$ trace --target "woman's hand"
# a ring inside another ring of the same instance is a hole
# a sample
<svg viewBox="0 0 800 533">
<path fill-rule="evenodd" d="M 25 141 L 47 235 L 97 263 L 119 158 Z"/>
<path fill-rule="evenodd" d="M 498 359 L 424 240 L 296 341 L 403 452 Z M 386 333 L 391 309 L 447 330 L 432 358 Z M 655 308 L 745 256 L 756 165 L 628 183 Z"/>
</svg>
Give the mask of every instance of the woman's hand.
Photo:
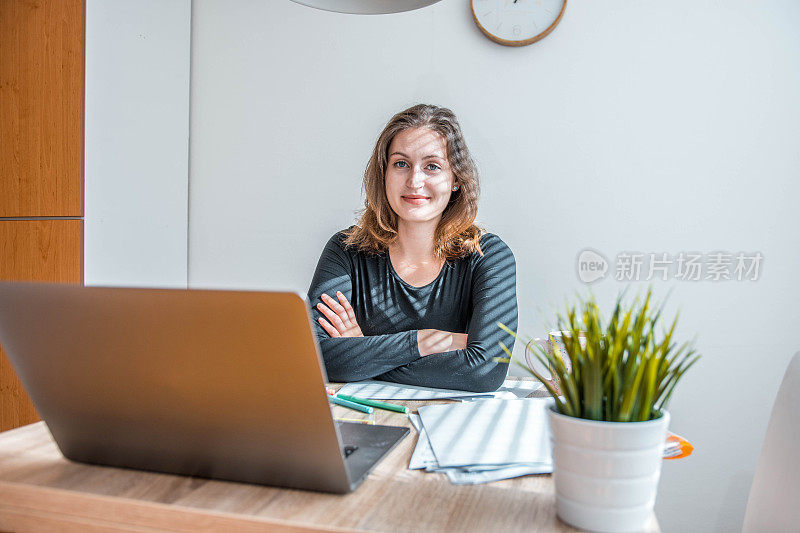
<svg viewBox="0 0 800 533">
<path fill-rule="evenodd" d="M 320 317 L 318 320 L 320 324 L 332 338 L 341 337 L 363 337 L 363 334 L 356 320 L 353 308 L 349 303 L 343 293 L 337 291 L 338 302 L 326 294 L 322 294 L 321 299 L 324 303 L 319 303 L 316 307 L 327 319 Z"/>
<path fill-rule="evenodd" d="M 432 329 L 418 330 L 417 338 L 420 355 L 424 357 L 428 355 L 466 348 L 467 342 L 467 334 L 456 333 Z"/>
</svg>

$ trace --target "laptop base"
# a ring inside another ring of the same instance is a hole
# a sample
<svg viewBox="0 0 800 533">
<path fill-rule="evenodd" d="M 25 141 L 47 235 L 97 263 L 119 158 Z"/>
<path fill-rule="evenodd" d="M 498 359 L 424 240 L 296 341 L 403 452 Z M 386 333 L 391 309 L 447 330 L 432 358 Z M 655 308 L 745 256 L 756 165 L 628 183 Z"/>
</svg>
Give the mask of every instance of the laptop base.
<svg viewBox="0 0 800 533">
<path fill-rule="evenodd" d="M 355 490 L 364 480 L 369 473 L 376 465 L 384 457 L 409 433 L 409 428 L 390 426 L 374 425 L 346 422 L 337 422 L 342 442 L 347 454 L 345 458 L 345 464 L 351 484 L 351 490 Z"/>
</svg>

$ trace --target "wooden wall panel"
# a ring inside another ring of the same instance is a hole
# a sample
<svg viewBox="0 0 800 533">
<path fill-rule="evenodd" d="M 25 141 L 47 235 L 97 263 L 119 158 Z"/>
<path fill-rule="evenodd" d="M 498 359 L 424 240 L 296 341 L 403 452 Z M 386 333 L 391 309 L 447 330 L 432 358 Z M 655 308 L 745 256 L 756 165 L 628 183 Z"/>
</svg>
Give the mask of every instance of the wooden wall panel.
<svg viewBox="0 0 800 533">
<path fill-rule="evenodd" d="M 84 0 L 0 0 L 0 217 L 63 216 L 83 216 L 83 82 Z"/>
<path fill-rule="evenodd" d="M 52 220 L 16 221 L 0 220 L 0 280 L 44 281 L 81 283 L 83 278 L 83 220 Z M 0 351 L 0 432 L 40 420 L 20 383 L 4 352 Z"/>
</svg>

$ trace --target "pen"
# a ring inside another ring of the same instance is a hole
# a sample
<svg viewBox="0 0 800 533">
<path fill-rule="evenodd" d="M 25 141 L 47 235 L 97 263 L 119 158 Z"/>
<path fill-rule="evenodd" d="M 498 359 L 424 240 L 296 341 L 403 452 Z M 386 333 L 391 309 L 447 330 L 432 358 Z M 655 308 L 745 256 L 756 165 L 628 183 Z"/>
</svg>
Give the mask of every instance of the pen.
<svg viewBox="0 0 800 533">
<path fill-rule="evenodd" d="M 344 400 L 361 404 L 381 409 L 402 413 L 409 413 L 409 408 L 407 407 L 389 403 L 366 399 L 345 395 L 337 395 L 336 397 Z"/>
<path fill-rule="evenodd" d="M 342 399 L 335 396 L 329 396 L 330 401 L 338 405 L 369 414 L 373 413 L 373 408 L 362 404 Z"/>
<path fill-rule="evenodd" d="M 346 418 L 336 417 L 335 420 L 337 421 L 344 422 L 348 422 L 364 424 L 375 425 L 375 422 L 371 420 L 360 419 L 352 418 Z"/>
</svg>

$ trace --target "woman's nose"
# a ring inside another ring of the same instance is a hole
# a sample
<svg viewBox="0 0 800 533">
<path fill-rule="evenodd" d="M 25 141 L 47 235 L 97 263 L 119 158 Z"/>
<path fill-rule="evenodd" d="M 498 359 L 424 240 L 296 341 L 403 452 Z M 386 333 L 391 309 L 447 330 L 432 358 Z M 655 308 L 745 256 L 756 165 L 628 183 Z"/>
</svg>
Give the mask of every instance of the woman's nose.
<svg viewBox="0 0 800 533">
<path fill-rule="evenodd" d="M 418 188 L 423 186 L 425 182 L 426 176 L 422 168 L 417 167 L 410 173 L 409 182 L 409 186 L 413 188 Z"/>
</svg>

